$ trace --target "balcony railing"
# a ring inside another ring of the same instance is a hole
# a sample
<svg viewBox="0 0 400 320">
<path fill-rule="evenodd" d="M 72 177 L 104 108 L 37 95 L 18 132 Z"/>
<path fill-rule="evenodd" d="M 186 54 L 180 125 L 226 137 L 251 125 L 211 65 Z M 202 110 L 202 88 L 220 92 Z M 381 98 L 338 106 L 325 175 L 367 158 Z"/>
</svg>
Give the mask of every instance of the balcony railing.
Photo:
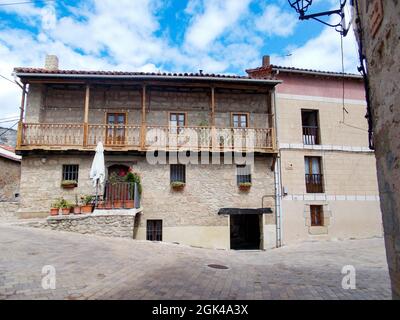
<svg viewBox="0 0 400 320">
<path fill-rule="evenodd" d="M 319 143 L 319 127 L 317 126 L 303 126 L 303 143 L 306 145 L 318 145 Z"/>
<path fill-rule="evenodd" d="M 87 124 L 47 124 L 27 123 L 22 125 L 22 135 L 21 142 L 18 148 L 22 150 L 24 149 L 45 147 L 49 148 L 94 149 L 98 142 L 102 142 L 106 149 L 155 150 L 227 151 L 269 152 L 275 149 L 275 136 L 273 128 L 230 128 L 198 127 L 194 126 L 177 128 L 170 126 L 149 126 L 127 125 Z"/>
<path fill-rule="evenodd" d="M 307 174 L 305 175 L 306 185 L 306 192 L 309 193 L 322 193 L 324 192 L 323 185 L 323 175 L 321 174 Z"/>
</svg>

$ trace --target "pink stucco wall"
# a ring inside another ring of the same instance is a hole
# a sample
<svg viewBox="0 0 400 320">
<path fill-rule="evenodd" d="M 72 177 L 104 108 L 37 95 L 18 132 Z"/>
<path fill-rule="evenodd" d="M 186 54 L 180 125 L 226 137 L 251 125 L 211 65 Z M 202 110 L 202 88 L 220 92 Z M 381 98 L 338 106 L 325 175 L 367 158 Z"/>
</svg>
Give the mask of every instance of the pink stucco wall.
<svg viewBox="0 0 400 320">
<path fill-rule="evenodd" d="M 277 92 L 283 94 L 302 95 L 323 97 L 332 98 L 342 98 L 343 92 L 342 78 L 335 78 L 319 77 L 300 74 L 288 74 L 282 72 L 276 76 L 279 80 L 283 80 L 283 83 L 277 86 Z M 362 80 L 345 79 L 345 99 L 361 100 L 365 100 L 365 92 Z"/>
</svg>

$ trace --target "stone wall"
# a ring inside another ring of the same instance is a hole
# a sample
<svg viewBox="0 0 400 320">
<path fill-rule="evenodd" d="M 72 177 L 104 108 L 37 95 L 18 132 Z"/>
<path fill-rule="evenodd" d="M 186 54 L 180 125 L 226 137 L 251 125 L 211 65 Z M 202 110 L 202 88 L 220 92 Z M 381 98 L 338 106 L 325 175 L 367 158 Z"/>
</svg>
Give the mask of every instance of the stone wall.
<svg viewBox="0 0 400 320">
<path fill-rule="evenodd" d="M 83 123 L 84 109 L 85 90 L 83 86 L 74 88 L 55 88 L 36 84 L 30 85 L 26 115 L 26 122 L 61 123 Z M 148 125 L 169 125 L 169 112 L 187 112 L 187 126 L 198 126 L 207 122 L 210 126 L 210 92 L 206 91 L 194 92 L 172 92 L 148 89 L 146 100 L 147 113 L 146 118 Z M 126 112 L 128 125 L 141 125 L 141 97 L 138 89 L 115 86 L 110 88 L 92 87 L 90 96 L 89 119 L 90 124 L 105 124 L 106 112 Z M 226 92 L 221 89 L 216 91 L 215 97 L 216 105 L 216 126 L 223 127 L 231 127 L 231 112 L 250 112 L 249 127 L 268 127 L 268 116 L 270 105 L 270 95 L 265 93 L 252 93 Z"/>
<path fill-rule="evenodd" d="M 71 232 L 75 232 L 83 234 L 95 234 L 105 236 L 129 238 L 132 239 L 134 231 L 135 216 L 129 215 L 118 216 L 112 215 L 104 216 L 77 215 L 73 216 L 69 216 L 49 217 L 46 222 L 34 223 L 30 226 L 54 230 Z"/>
<path fill-rule="evenodd" d="M 239 190 L 236 181 L 236 166 L 232 164 L 201 165 L 191 164 L 186 167 L 186 185 L 184 190 L 180 192 L 173 191 L 170 186 L 170 172 L 169 165 L 150 165 L 143 156 L 128 156 L 106 155 L 105 159 L 107 167 L 116 164 L 124 164 L 132 167 L 134 171 L 139 173 L 142 179 L 143 191 L 141 204 L 144 209 L 143 214 L 145 219 L 141 219 L 141 227 L 146 225 L 146 219 L 163 219 L 165 226 L 228 226 L 227 218 L 218 215 L 219 208 L 227 207 L 260 208 L 263 195 L 274 195 L 274 176 L 271 170 L 272 157 L 255 157 L 252 176 L 252 188 L 248 193 L 244 193 Z M 90 167 L 93 155 L 72 156 L 60 155 L 36 155 L 34 156 L 25 156 L 22 161 L 22 174 L 24 178 L 21 182 L 21 204 L 20 213 L 27 212 L 47 213 L 52 202 L 61 196 L 74 203 L 75 195 L 94 194 L 94 189 L 89 178 Z M 62 189 L 61 185 L 63 164 L 79 164 L 79 175 L 78 188 L 71 190 Z M 274 201 L 271 196 L 264 205 L 274 208 Z M 269 223 L 274 222 L 272 217 Z"/>
<path fill-rule="evenodd" d="M 357 31 L 359 37 L 364 48 L 364 53 L 367 59 L 371 97 L 378 176 L 384 227 L 387 254 L 389 269 L 392 281 L 393 295 L 394 299 L 400 299 L 400 146 L 399 142 L 400 136 L 400 91 L 399 82 L 400 60 L 400 30 L 399 26 L 400 14 L 400 1 L 391 1 L 375 0 L 373 1 L 356 1 L 359 7 L 362 35 Z"/>
<path fill-rule="evenodd" d="M 7 201 L 15 201 L 16 197 L 15 195 L 19 193 L 20 178 L 21 170 L 21 163 L 17 161 L 10 160 L 2 157 L 0 157 L 0 202 Z"/>
<path fill-rule="evenodd" d="M 0 202 L 0 221 L 2 221 L 15 220 L 17 217 L 17 212 L 19 207 L 19 203 L 17 202 Z"/>
<path fill-rule="evenodd" d="M 1 144 L 6 145 L 15 148 L 16 144 L 17 135 L 17 131 L 15 130 L 2 127 L 0 127 L 0 146 Z"/>
</svg>

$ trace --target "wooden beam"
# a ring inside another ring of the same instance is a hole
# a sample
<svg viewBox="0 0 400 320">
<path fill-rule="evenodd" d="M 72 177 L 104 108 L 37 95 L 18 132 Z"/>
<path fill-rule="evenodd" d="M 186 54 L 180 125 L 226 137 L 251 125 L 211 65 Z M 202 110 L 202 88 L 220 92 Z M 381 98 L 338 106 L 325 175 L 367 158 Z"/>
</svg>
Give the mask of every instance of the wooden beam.
<svg viewBox="0 0 400 320">
<path fill-rule="evenodd" d="M 84 147 L 86 147 L 88 143 L 88 129 L 89 111 L 90 93 L 90 87 L 87 83 L 86 88 L 85 98 L 84 113 L 84 130 L 83 143 Z"/>
<path fill-rule="evenodd" d="M 142 114 L 141 125 L 140 144 L 142 150 L 144 150 L 145 149 L 146 137 L 145 138 L 146 134 L 146 85 L 144 85 L 142 87 L 141 94 L 141 98 Z"/>
<path fill-rule="evenodd" d="M 24 83 L 22 90 L 21 104 L 20 107 L 20 116 L 18 125 L 17 138 L 17 149 L 21 147 L 23 140 L 23 121 L 25 109 L 26 91 L 26 83 Z"/>
</svg>

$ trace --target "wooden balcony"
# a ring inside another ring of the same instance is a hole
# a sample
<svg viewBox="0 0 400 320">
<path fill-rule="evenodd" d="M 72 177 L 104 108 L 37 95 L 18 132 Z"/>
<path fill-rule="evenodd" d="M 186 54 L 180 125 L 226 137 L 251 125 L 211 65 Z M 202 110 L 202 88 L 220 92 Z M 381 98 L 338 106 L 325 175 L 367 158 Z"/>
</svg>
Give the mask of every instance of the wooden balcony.
<svg viewBox="0 0 400 320">
<path fill-rule="evenodd" d="M 323 180 L 323 175 L 321 174 L 307 174 L 305 175 L 306 187 L 306 192 L 309 193 L 324 193 Z"/>
<path fill-rule="evenodd" d="M 221 152 L 225 151 L 274 153 L 276 149 L 274 128 L 225 128 L 188 126 L 184 127 L 125 125 L 89 124 L 59 124 L 25 123 L 20 126 L 20 141 L 17 147 L 18 151 L 31 150 L 94 150 L 98 142 L 103 142 L 106 151 L 146 151 L 150 150 L 171 151 L 202 151 Z"/>
</svg>

